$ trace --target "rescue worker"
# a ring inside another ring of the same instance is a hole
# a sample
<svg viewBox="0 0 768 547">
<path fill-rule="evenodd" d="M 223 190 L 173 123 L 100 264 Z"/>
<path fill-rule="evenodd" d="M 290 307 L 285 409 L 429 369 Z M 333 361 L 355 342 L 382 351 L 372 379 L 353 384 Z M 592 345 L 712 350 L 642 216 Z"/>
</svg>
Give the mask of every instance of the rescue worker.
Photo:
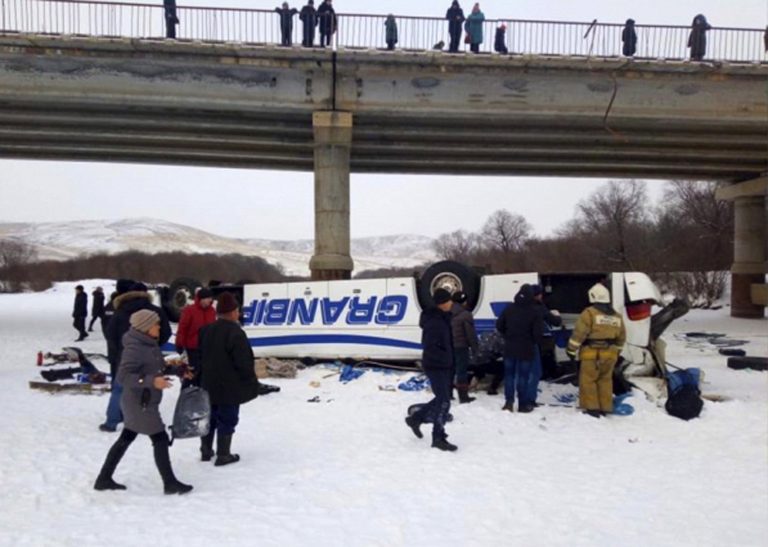
<svg viewBox="0 0 768 547">
<path fill-rule="evenodd" d="M 588 415 L 598 418 L 613 411 L 613 371 L 626 338 L 625 326 L 621 316 L 612 307 L 610 293 L 604 285 L 598 283 L 589 290 L 588 294 L 591 305 L 581 313 L 576 323 L 566 351 L 570 359 L 576 359 L 577 352 L 580 360 L 579 383 L 579 405 Z"/>
<path fill-rule="evenodd" d="M 467 308 L 468 302 L 468 297 L 466 293 L 458 290 L 452 297 L 453 304 L 451 310 L 452 318 L 451 322 L 455 365 L 455 386 L 459 396 L 459 403 L 470 403 L 476 399 L 468 395 L 469 384 L 468 371 L 470 360 L 470 348 L 476 356 L 478 352 L 478 341 L 472 312 Z"/>
<path fill-rule="evenodd" d="M 419 323 L 422 330 L 422 345 L 423 349 L 422 366 L 430 382 L 434 398 L 413 414 L 404 419 L 417 438 L 424 438 L 419 426 L 431 418 L 433 423 L 432 438 L 432 447 L 444 451 L 457 451 L 457 446 L 447 441 L 447 435 L 444 428 L 450 408 L 450 395 L 454 368 L 451 317 L 450 311 L 453 305 L 450 292 L 439 287 L 433 295 L 434 307 L 423 310 Z"/>
</svg>

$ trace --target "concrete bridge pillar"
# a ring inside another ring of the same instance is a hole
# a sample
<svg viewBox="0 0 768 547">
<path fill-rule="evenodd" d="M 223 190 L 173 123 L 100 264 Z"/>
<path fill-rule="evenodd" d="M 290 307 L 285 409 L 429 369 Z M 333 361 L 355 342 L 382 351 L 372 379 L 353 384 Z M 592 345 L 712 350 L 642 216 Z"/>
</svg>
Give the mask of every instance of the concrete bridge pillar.
<svg viewBox="0 0 768 547">
<path fill-rule="evenodd" d="M 766 274 L 768 270 L 768 210 L 766 200 L 768 192 L 768 176 L 718 189 L 717 198 L 734 201 L 734 263 L 732 267 L 731 312 L 732 317 L 751 318 L 764 318 L 764 308 L 768 303 L 768 293 L 766 285 Z"/>
<path fill-rule="evenodd" d="M 315 205 L 315 253 L 309 262 L 313 280 L 327 280 L 350 279 L 353 268 L 353 262 L 350 255 L 350 162 L 352 135 L 352 116 L 351 112 L 327 111 L 313 113 L 314 143 Z"/>
</svg>

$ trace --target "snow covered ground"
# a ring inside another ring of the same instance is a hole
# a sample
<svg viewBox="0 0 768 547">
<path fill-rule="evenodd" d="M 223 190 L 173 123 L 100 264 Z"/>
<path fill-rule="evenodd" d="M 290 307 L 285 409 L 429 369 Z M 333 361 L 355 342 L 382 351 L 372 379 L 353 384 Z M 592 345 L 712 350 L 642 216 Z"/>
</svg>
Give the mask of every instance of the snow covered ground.
<svg viewBox="0 0 768 547">
<path fill-rule="evenodd" d="M 164 496 L 147 437 L 137 439 L 114 476 L 129 487 L 125 492 L 96 493 L 91 487 L 106 452 L 117 436 L 97 431 L 108 399 L 100 395 L 51 395 L 29 389 L 27 382 L 36 377 L 35 355 L 38 350 L 56 350 L 73 342 L 70 314 L 74 284 L 62 284 L 46 293 L 0 296 L 0 378 L 3 418 L 0 422 L 0 536 L 1 546 L 94 545 L 428 546 L 432 545 L 621 546 L 759 546 L 768 542 L 768 373 L 730 370 L 712 346 L 687 344 L 673 333 L 714 330 L 749 342 L 749 354 L 768 355 L 768 321 L 731 320 L 726 311 L 695 311 L 674 324 L 667 336 L 669 361 L 680 366 L 699 366 L 706 372 L 705 392 L 730 398 L 726 402 L 706 404 L 701 418 L 688 423 L 671 417 L 636 393 L 629 401 L 636 409 L 632 416 L 594 420 L 570 408 L 544 407 L 529 415 L 501 412 L 502 399 L 481 394 L 472 405 L 453 406 L 455 420 L 447 429 L 460 451 L 450 454 L 430 449 L 428 439 L 417 440 L 402 422 L 407 405 L 428 399 L 427 394 L 381 391 L 378 386 L 393 385 L 408 377 L 370 372 L 345 386 L 325 368 L 303 371 L 296 380 L 268 380 L 282 387 L 282 393 L 263 397 L 243 407 L 234 446 L 243 461 L 222 469 L 200 462 L 195 440 L 176 441 L 171 453 L 177 476 L 196 487 L 189 496 Z M 105 351 L 102 336 L 95 332 L 81 347 L 87 351 Z M 177 387 L 166 394 L 162 409 L 169 420 L 177 394 Z M 317 395 L 320 403 L 306 402 Z"/>
</svg>

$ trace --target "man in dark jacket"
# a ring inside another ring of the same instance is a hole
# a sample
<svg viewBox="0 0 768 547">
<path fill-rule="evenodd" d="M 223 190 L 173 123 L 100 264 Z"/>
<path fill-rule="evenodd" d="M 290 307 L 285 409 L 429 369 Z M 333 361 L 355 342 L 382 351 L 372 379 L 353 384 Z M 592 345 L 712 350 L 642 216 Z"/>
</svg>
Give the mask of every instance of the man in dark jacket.
<svg viewBox="0 0 768 547">
<path fill-rule="evenodd" d="M 92 293 L 93 298 L 91 315 L 93 316 L 89 325 L 88 332 L 93 332 L 93 325 L 97 319 L 104 320 L 105 296 L 102 287 L 97 287 Z"/>
<path fill-rule="evenodd" d="M 405 418 L 406 423 L 418 438 L 423 438 L 420 425 L 432 417 L 433 424 L 432 437 L 432 447 L 445 451 L 456 451 L 458 446 L 448 442 L 444 427 L 450 407 L 450 396 L 454 366 L 453 357 L 453 346 L 451 320 L 452 316 L 450 312 L 453 303 L 449 292 L 442 288 L 436 290 L 433 296 L 435 307 L 424 310 L 420 318 L 420 326 L 422 330 L 422 344 L 423 350 L 422 367 L 430 382 L 434 398 L 413 414 Z"/>
<path fill-rule="evenodd" d="M 254 358 L 247 336 L 239 324 L 239 304 L 232 294 L 225 292 L 218 297 L 217 312 L 218 317 L 215 322 L 202 328 L 200 332 L 202 363 L 202 386 L 210 395 L 211 410 L 210 433 L 201 439 L 201 461 L 210 461 L 213 456 L 213 440 L 216 435 L 217 445 L 215 466 L 222 466 L 240 461 L 240 455 L 230 453 L 232 438 L 239 420 L 239 409 L 241 405 L 257 397 L 260 386 L 255 373 Z"/>
<path fill-rule="evenodd" d="M 320 46 L 324 47 L 331 44 L 331 38 L 337 29 L 337 17 L 334 9 L 332 5 L 332 0 L 323 0 L 317 11 L 319 22 L 321 41 Z"/>
<path fill-rule="evenodd" d="M 470 356 L 470 348 L 476 356 L 478 352 L 478 341 L 472 312 L 467 308 L 468 300 L 467 294 L 462 291 L 457 291 L 452 298 L 453 304 L 451 309 L 452 317 L 452 332 L 455 366 L 456 370 L 455 383 L 460 403 L 470 403 L 476 399 L 468 395 L 469 382 L 468 375 Z"/>
<path fill-rule="evenodd" d="M 298 10 L 294 8 L 290 8 L 288 2 L 283 2 L 282 7 L 275 8 L 275 11 L 280 15 L 281 41 L 281 46 L 292 46 L 293 22 L 293 18 L 298 12 Z"/>
<path fill-rule="evenodd" d="M 694 19 L 692 25 L 692 29 L 689 36 L 688 44 L 687 44 L 690 49 L 690 57 L 692 61 L 702 61 L 706 54 L 707 41 L 706 36 L 706 32 L 711 29 L 711 26 L 709 25 L 705 16 L 699 13 Z"/>
<path fill-rule="evenodd" d="M 88 335 L 85 328 L 88 307 L 87 296 L 82 285 L 79 285 L 75 287 L 76 293 L 74 303 L 74 307 L 72 315 L 73 319 L 73 326 L 78 332 L 79 336 L 76 341 L 77 342 L 84 340 Z"/>
<path fill-rule="evenodd" d="M 177 14 L 176 0 L 163 0 L 166 29 L 166 37 L 172 39 L 176 39 L 176 25 L 180 24 Z"/>
<path fill-rule="evenodd" d="M 152 304 L 146 285 L 142 283 L 134 283 L 130 290 L 116 297 L 112 303 L 115 311 L 107 327 L 108 358 L 113 380 L 107 411 L 107 421 L 100 425 L 99 429 L 106 432 L 114 432 L 123 419 L 119 401 L 122 394 L 122 386 L 115 380 L 123 349 L 123 336 L 130 328 L 130 316 L 138 310 L 152 310 L 160 316 L 160 331 L 158 340 L 160 348 L 168 342 L 172 333 L 167 316 L 161 308 Z"/>
<path fill-rule="evenodd" d="M 548 309 L 543 300 L 543 288 L 537 284 L 532 286 L 534 301 L 534 306 L 541 315 L 543 322 L 544 331 L 541 344 L 537 346 L 534 364 L 531 373 L 527 399 L 535 408 L 538 394 L 538 385 L 543 375 L 545 367 L 547 371 L 547 376 L 551 376 L 554 368 L 556 368 L 555 347 L 554 339 L 552 336 L 552 328 L 559 327 L 562 325 L 562 319 L 557 311 Z"/>
<path fill-rule="evenodd" d="M 636 54 L 637 37 L 634 20 L 630 18 L 626 20 L 624 28 L 622 32 L 622 37 L 623 47 L 622 52 L 625 57 L 632 57 Z"/>
<path fill-rule="evenodd" d="M 514 412 L 515 389 L 517 391 L 519 402 L 518 412 L 531 412 L 535 406 L 529 399 L 529 391 L 530 377 L 534 364 L 537 348 L 542 343 L 543 327 L 543 316 L 534 304 L 532 285 L 524 284 L 516 296 L 513 303 L 506 307 L 497 321 L 496 328 L 504 337 L 505 343 L 504 352 L 505 374 L 505 395 L 506 401 L 502 410 Z"/>
<path fill-rule="evenodd" d="M 447 11 L 446 18 L 449 22 L 449 33 L 450 37 L 449 52 L 454 53 L 458 52 L 461 39 L 463 24 L 465 20 L 464 13 L 460 6 L 458 1 L 454 0 L 451 6 Z"/>
<path fill-rule="evenodd" d="M 308 3 L 301 10 L 299 17 L 303 24 L 303 36 L 302 43 L 303 47 L 314 47 L 315 29 L 318 23 L 317 11 L 314 6 L 314 0 L 308 0 Z"/>
</svg>

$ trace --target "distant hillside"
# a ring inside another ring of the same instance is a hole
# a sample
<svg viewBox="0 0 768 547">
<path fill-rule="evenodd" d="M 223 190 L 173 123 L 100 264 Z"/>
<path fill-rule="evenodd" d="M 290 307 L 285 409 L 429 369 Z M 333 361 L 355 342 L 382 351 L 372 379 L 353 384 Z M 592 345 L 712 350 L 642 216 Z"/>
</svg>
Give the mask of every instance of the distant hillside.
<svg viewBox="0 0 768 547">
<path fill-rule="evenodd" d="M 115 221 L 88 221 L 41 223 L 0 223 L 0 238 L 12 238 L 30 244 L 38 251 L 40 259 L 64 260 L 81 255 L 100 252 L 115 253 L 131 250 L 153 253 L 179 251 L 189 253 L 234 253 L 250 256 L 260 256 L 272 264 L 280 264 L 288 275 L 308 275 L 308 262 L 315 246 L 312 240 L 283 241 L 277 240 L 228 238 L 183 225 L 151 218 L 138 218 Z M 372 269 L 399 267 L 405 268 L 435 260 L 431 238 L 417 235 L 395 235 L 353 239 L 352 251 L 356 272 Z"/>
</svg>

